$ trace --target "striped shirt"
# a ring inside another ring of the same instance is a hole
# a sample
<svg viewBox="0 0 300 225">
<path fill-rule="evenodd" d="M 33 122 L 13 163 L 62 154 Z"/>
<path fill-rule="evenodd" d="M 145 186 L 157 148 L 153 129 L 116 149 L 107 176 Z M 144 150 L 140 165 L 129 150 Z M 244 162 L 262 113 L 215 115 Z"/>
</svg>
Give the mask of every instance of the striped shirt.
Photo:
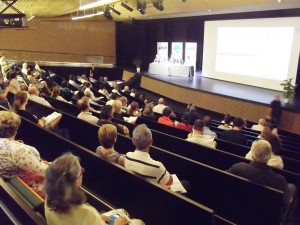
<svg viewBox="0 0 300 225">
<path fill-rule="evenodd" d="M 169 173 L 166 169 L 161 162 L 153 160 L 150 156 L 149 153 L 137 150 L 133 151 L 135 152 L 128 152 L 125 157 L 125 168 L 134 172 L 148 179 L 153 180 L 157 182 L 162 185 L 167 183 L 168 182 L 170 178 L 170 174 Z"/>
</svg>

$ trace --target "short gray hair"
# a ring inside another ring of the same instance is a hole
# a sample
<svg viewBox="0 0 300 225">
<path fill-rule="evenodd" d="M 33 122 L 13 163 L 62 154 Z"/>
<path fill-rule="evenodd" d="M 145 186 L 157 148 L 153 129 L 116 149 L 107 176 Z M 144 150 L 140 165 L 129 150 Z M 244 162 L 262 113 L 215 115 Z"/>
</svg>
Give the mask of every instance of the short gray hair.
<svg viewBox="0 0 300 225">
<path fill-rule="evenodd" d="M 269 142 L 265 140 L 258 140 L 253 142 L 251 147 L 252 157 L 253 161 L 264 162 L 268 162 L 268 161 L 271 157 L 272 152 L 272 148 Z"/>
<path fill-rule="evenodd" d="M 151 145 L 152 141 L 152 134 L 150 130 L 145 124 L 140 124 L 142 125 L 139 125 L 134 129 L 132 139 L 133 143 L 136 147 L 138 150 L 142 150 L 146 148 L 150 145 Z"/>
<path fill-rule="evenodd" d="M 13 112 L 9 111 L 0 111 L 0 138 L 10 138 L 14 136 L 16 134 L 21 123 L 21 119 L 20 116 Z"/>
</svg>

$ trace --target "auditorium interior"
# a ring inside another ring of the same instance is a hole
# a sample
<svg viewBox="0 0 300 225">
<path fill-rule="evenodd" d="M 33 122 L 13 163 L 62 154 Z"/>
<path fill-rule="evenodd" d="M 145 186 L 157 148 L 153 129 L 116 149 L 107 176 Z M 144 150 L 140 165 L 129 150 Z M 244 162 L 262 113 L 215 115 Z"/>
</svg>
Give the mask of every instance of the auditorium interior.
<svg viewBox="0 0 300 225">
<path fill-rule="evenodd" d="M 262 118 L 266 117 L 270 111 L 270 104 L 276 95 L 280 95 L 282 107 L 281 119 L 277 126 L 281 144 L 280 150 L 277 154 L 283 159 L 284 169 L 273 168 L 274 172 L 284 177 L 288 183 L 293 183 L 300 190 L 300 89 L 296 87 L 295 96 L 287 103 L 283 103 L 282 91 L 210 78 L 203 75 L 205 31 L 205 22 L 229 20 L 300 18 L 300 0 L 294 0 L 139 0 L 0 0 L 0 57 L 4 56 L 7 63 L 21 67 L 24 62 L 33 68 L 37 63 L 47 76 L 44 81 L 52 87 L 68 80 L 71 73 L 78 77 L 87 73 L 95 90 L 94 96 L 103 98 L 92 113 L 99 119 L 101 108 L 105 103 L 103 95 L 98 94 L 99 77 L 107 77 L 110 82 L 117 81 L 142 94 L 143 98 L 126 94 L 128 102 L 136 101 L 142 109 L 146 106 L 144 98 L 156 105 L 159 98 L 164 98 L 166 105 L 171 107 L 176 115 L 175 120 L 181 120 L 189 103 L 194 104 L 201 118 L 208 114 L 211 118 L 211 129 L 217 133 L 215 149 L 186 141 L 189 132 L 140 118 L 135 119 L 136 123 L 130 123 L 116 118 L 112 121 L 128 128 L 129 136 L 117 133 L 115 148 L 122 156 L 136 149 L 131 138 L 137 125 L 145 123 L 152 132 L 153 143 L 149 150 L 152 158 L 163 163 L 168 170 L 180 178 L 191 182 L 191 190 L 186 194 L 180 194 L 127 169 L 119 164 L 101 159 L 94 151 L 99 146 L 98 131 L 100 127 L 77 118 L 79 111 L 74 97 L 68 104 L 51 97 L 47 94 L 42 96 L 51 104 L 52 108 L 28 100 L 27 110 L 34 115 L 41 118 L 56 111 L 63 114 L 59 125 L 68 135 L 47 130 L 23 117 L 15 139 L 35 147 L 44 161 L 51 162 L 68 150 L 80 158 L 80 163 L 85 170 L 81 189 L 87 197 L 87 202 L 100 212 L 123 208 L 127 210 L 131 218 L 139 218 L 149 225 L 182 225 L 188 223 L 208 225 L 227 225 L 231 224 L 252 225 L 282 225 L 282 206 L 283 192 L 228 172 L 232 165 L 240 162 L 249 163 L 245 156 L 260 133 L 250 128 Z M 4 145 L 0 144 L 0 216 L 6 224 L 46 224 L 44 205 L 45 201 L 19 179 L 2 178 L 1 152 Z M 168 57 L 171 57 L 171 42 L 197 43 L 195 65 L 187 76 L 172 76 L 150 73 L 150 65 L 157 56 L 157 42 L 165 42 L 169 44 Z M 218 128 L 225 114 L 244 118 L 247 125 L 242 131 L 248 139 L 248 145 L 235 144 L 219 139 L 223 131 Z M 300 225 L 300 206 L 298 202 L 290 221 L 284 225 Z M 298 51 L 295 70 L 295 84 L 300 83 L 300 54 Z M 0 106 L 0 111 L 11 111 L 14 104 L 14 94 L 7 94 L 8 109 Z M 142 61 L 138 73 L 132 61 L 139 57 Z"/>
</svg>

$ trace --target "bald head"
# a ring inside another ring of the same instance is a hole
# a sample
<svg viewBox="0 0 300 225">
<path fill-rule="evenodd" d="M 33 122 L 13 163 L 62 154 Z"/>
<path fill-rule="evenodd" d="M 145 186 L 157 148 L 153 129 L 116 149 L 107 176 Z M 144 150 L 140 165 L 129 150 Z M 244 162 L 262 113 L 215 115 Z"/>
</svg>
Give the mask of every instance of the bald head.
<svg viewBox="0 0 300 225">
<path fill-rule="evenodd" d="M 159 98 L 158 103 L 159 104 L 165 104 L 165 102 L 164 98 Z"/>
<path fill-rule="evenodd" d="M 29 94 L 32 95 L 39 95 L 39 90 L 35 87 L 37 86 L 31 85 L 30 85 L 28 89 Z"/>
<path fill-rule="evenodd" d="M 90 107 L 89 103 L 89 99 L 87 97 L 83 97 L 77 101 L 77 105 L 79 109 L 79 110 L 84 111 L 89 111 Z"/>
</svg>

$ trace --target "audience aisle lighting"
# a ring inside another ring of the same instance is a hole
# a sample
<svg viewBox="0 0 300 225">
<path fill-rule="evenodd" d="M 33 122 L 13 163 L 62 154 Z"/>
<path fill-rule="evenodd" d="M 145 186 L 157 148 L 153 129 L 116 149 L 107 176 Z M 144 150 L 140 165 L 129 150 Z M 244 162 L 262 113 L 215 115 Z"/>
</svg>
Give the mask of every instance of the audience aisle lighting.
<svg viewBox="0 0 300 225">
<path fill-rule="evenodd" d="M 161 11 L 165 10 L 164 9 L 163 2 L 163 0 L 152 0 L 152 3 L 155 8 Z"/>
<path fill-rule="evenodd" d="M 140 0 L 138 0 L 137 3 L 137 9 L 143 16 L 146 12 L 146 3 L 144 0 L 143 2 Z"/>
<path fill-rule="evenodd" d="M 109 20 L 113 20 L 113 18 L 110 13 L 110 8 L 108 5 L 104 7 L 104 17 L 105 17 Z"/>
<path fill-rule="evenodd" d="M 114 12 L 116 14 L 120 16 L 121 14 L 121 12 L 120 12 L 114 8 L 114 5 L 113 7 L 109 7 L 110 12 Z"/>
<path fill-rule="evenodd" d="M 123 7 L 129 11 L 132 12 L 133 11 L 133 7 L 132 9 L 131 7 L 127 5 L 127 0 L 126 3 L 122 2 L 121 5 Z"/>
<path fill-rule="evenodd" d="M 84 14 L 86 15 L 72 17 L 72 20 L 77 20 L 91 17 L 104 14 L 104 12 L 102 11 L 97 12 L 92 14 Z"/>
</svg>

